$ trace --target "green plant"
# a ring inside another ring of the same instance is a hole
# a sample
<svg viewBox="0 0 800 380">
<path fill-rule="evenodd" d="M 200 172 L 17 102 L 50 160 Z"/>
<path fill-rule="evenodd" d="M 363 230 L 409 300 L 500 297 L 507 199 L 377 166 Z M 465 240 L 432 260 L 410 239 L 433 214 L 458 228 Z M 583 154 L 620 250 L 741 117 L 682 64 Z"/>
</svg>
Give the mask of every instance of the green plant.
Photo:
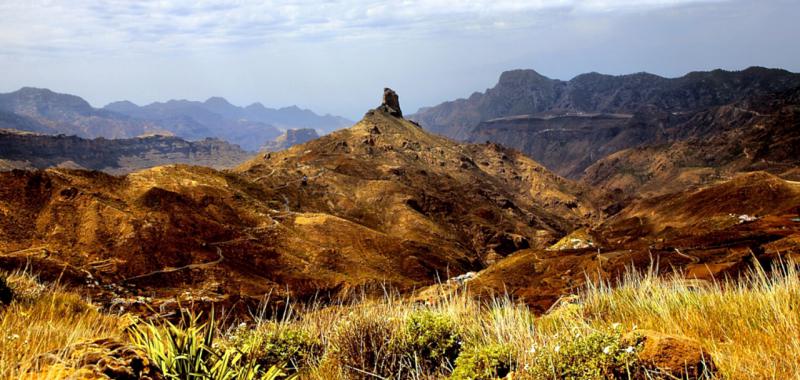
<svg viewBox="0 0 800 380">
<path fill-rule="evenodd" d="M 428 310 L 413 311 L 407 318 L 400 340 L 400 349 L 408 355 L 415 367 L 428 371 L 452 366 L 460 351 L 461 338 L 456 323 L 449 315 L 439 312 L 435 312 Z"/>
<path fill-rule="evenodd" d="M 227 380 L 282 379 L 286 375 L 275 365 L 263 373 L 257 362 L 250 360 L 245 353 L 235 350 L 219 350 L 214 347 L 215 325 L 213 313 L 208 323 L 200 323 L 200 315 L 190 315 L 177 325 L 165 320 L 162 326 L 149 322 L 132 326 L 129 331 L 130 338 L 134 344 L 142 348 L 153 361 L 162 371 L 165 377 L 172 379 L 189 380 Z"/>
<path fill-rule="evenodd" d="M 592 331 L 587 334 L 583 334 L 577 330 L 572 334 L 559 337 L 545 346 L 539 347 L 532 347 L 533 359 L 529 366 L 526 366 L 526 373 L 535 378 L 564 379 L 628 379 L 638 372 L 637 346 L 635 342 L 627 343 L 623 338 L 618 328 L 614 328 L 609 331 Z"/>
<path fill-rule="evenodd" d="M 456 360 L 456 365 L 451 377 L 451 379 L 464 380 L 487 380 L 505 377 L 515 366 L 515 354 L 513 349 L 509 345 L 497 344 L 490 344 L 483 346 L 473 346 L 463 350 Z"/>
<path fill-rule="evenodd" d="M 288 325 L 276 323 L 266 323 L 253 329 L 242 326 L 235 329 L 227 338 L 223 346 L 238 350 L 246 355 L 248 359 L 252 360 L 264 368 L 285 363 L 289 372 L 296 372 L 313 360 L 321 356 L 321 343 L 318 339 L 302 329 Z"/>
</svg>

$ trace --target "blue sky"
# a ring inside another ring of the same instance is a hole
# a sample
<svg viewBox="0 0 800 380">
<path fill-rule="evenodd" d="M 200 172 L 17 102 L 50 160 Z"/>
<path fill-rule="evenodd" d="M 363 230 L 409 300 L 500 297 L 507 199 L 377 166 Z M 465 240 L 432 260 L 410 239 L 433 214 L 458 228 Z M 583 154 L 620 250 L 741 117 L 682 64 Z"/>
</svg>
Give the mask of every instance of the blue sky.
<svg viewBox="0 0 800 380">
<path fill-rule="evenodd" d="M 174 98 L 201 99 L 220 95 L 239 105 L 259 101 L 271 107 L 296 105 L 356 119 L 378 102 L 384 85 L 397 89 L 405 113 L 492 87 L 503 70 L 528 67 L 550 77 L 564 79 L 589 71 L 617 74 L 645 71 L 674 77 L 690 71 L 718 68 L 737 69 L 758 65 L 799 71 L 800 2 L 793 0 L 545 0 L 511 1 L 506 0 L 290 1 L 211 0 L 119 1 L 3 0 L 0 5 L 0 91 L 5 92 L 24 86 L 45 87 L 82 96 L 96 106 L 124 98 L 142 104 Z"/>
</svg>

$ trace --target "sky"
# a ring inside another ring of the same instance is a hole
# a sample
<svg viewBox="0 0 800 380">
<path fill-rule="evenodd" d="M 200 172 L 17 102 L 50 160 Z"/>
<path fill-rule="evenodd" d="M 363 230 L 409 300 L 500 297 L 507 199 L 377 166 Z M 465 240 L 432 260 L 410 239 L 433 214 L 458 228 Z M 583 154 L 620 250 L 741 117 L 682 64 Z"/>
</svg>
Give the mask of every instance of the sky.
<svg viewBox="0 0 800 380">
<path fill-rule="evenodd" d="M 379 104 L 384 86 L 397 90 L 404 113 L 409 114 L 421 107 L 463 97 L 493 86 L 504 70 L 528 68 L 552 78 L 567 80 L 584 72 L 623 74 L 645 71 L 673 78 L 691 71 L 719 68 L 737 70 L 756 65 L 800 71 L 800 0 L 520 0 L 406 0 L 384 1 L 362 0 L 260 0 L 132 0 L 1 0 L 0 13 L 0 92 L 10 92 L 24 86 L 42 87 L 83 97 L 96 107 L 124 98 L 140 105 L 170 99 L 202 100 L 219 95 L 240 106 L 259 101 L 270 108 L 294 105 L 359 120 L 365 111 Z"/>
</svg>

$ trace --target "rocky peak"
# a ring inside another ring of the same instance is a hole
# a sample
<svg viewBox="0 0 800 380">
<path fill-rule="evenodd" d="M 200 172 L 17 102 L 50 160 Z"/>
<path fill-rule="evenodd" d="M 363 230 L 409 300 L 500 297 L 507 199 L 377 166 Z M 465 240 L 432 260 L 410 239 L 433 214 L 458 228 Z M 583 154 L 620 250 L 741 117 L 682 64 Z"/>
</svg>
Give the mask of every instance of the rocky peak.
<svg viewBox="0 0 800 380">
<path fill-rule="evenodd" d="M 393 116 L 397 117 L 402 118 L 402 112 L 399 103 L 399 98 L 396 92 L 389 88 L 384 88 L 383 101 L 379 109 L 388 113 Z"/>
</svg>

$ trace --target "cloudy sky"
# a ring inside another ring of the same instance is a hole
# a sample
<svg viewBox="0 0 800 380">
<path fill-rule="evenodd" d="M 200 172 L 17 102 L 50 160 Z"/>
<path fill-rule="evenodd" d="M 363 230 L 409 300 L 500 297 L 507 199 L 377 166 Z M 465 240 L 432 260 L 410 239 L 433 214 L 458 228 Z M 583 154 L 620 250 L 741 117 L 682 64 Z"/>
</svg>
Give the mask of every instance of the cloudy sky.
<svg viewBox="0 0 800 380">
<path fill-rule="evenodd" d="M 796 0 L 531 0 L 406 0 L 384 1 L 362 0 L 264 0 L 169 0 L 161 1 L 139 0 L 1 0 L 0 9 L 0 93 L 31 85 L 79 95 L 98 107 L 123 98 L 141 104 L 173 98 L 200 99 L 221 95 L 242 106 L 257 101 L 273 107 L 295 104 L 321 112 L 357 118 L 377 103 L 385 85 L 398 90 L 405 113 L 492 87 L 503 70 L 530 67 L 549 77 L 564 79 L 589 71 L 617 74 L 645 71 L 676 77 L 690 71 L 716 68 L 741 69 L 756 65 L 800 71 L 800 22 L 800 3 Z"/>
</svg>

